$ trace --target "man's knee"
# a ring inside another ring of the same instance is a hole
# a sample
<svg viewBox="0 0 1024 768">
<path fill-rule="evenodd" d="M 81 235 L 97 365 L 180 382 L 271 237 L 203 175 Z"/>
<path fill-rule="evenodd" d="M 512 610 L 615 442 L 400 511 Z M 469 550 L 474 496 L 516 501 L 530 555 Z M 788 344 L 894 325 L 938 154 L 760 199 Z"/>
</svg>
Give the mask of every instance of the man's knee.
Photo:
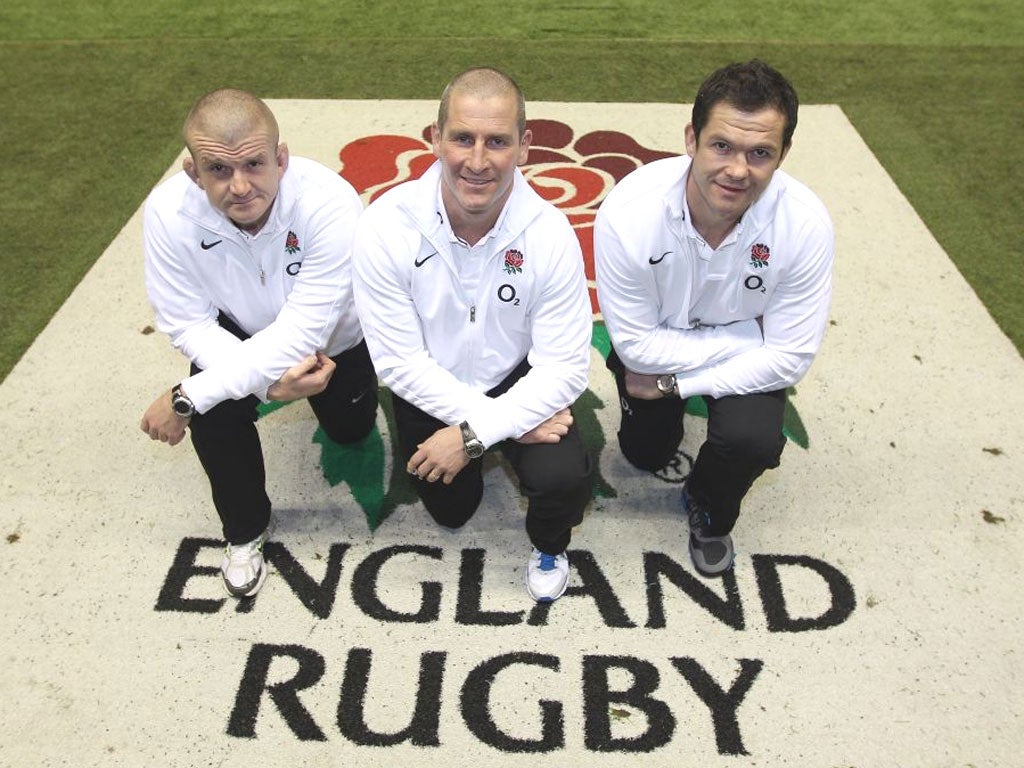
<svg viewBox="0 0 1024 768">
<path fill-rule="evenodd" d="M 723 457 L 746 466 L 767 469 L 778 467 L 786 441 L 782 429 L 786 397 L 784 389 L 772 392 L 727 397 L 709 404 L 708 445 Z"/>
<path fill-rule="evenodd" d="M 623 455 L 629 463 L 638 469 L 651 472 L 659 471 L 667 467 L 674 457 L 678 446 L 678 442 L 670 446 L 666 445 L 656 445 L 649 442 L 645 443 L 624 439 L 620 431 L 619 436 L 619 445 Z"/>
<path fill-rule="evenodd" d="M 322 423 L 321 425 L 329 439 L 338 444 L 347 445 L 360 442 L 368 436 L 375 425 L 375 418 L 362 419 L 360 422 L 350 421 L 340 424 L 331 425 Z"/>
<path fill-rule="evenodd" d="M 359 442 L 368 436 L 375 425 L 378 405 L 378 395 L 376 385 L 363 392 L 353 407 L 346 408 L 343 412 L 335 414 L 333 418 L 325 418 L 319 419 L 321 426 L 328 437 L 334 442 L 340 444 L 351 444 Z"/>
<path fill-rule="evenodd" d="M 438 525 L 451 530 L 457 530 L 467 523 L 474 515 L 482 499 L 482 485 L 478 493 L 471 496 L 431 492 L 435 490 L 418 487 L 427 483 L 421 480 L 417 485 L 417 492 L 427 512 Z"/>
<path fill-rule="evenodd" d="M 621 452 L 628 462 L 638 469 L 653 472 L 664 469 L 672 462 L 683 436 L 682 420 L 686 402 L 679 401 L 671 402 L 667 400 L 651 401 L 620 397 L 621 415 L 620 427 L 617 436 Z"/>
<path fill-rule="evenodd" d="M 714 440 L 709 437 L 718 452 L 730 460 L 749 466 L 755 466 L 767 469 L 776 468 L 779 464 L 786 440 L 781 431 L 734 428 L 726 434 L 716 436 Z"/>
<path fill-rule="evenodd" d="M 559 444 L 533 446 L 529 458 L 525 457 L 519 469 L 520 479 L 528 495 L 539 495 L 572 498 L 582 494 L 589 495 L 592 480 L 593 468 L 592 458 L 577 434 L 569 433 L 573 435 Z"/>
</svg>

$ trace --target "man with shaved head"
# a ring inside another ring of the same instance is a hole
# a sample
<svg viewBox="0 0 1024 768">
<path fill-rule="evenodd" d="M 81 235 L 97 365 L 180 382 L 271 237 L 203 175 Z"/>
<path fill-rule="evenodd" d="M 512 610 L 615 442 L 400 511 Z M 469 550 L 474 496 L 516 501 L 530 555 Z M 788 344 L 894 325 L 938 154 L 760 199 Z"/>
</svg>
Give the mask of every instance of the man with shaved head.
<svg viewBox="0 0 1024 768">
<path fill-rule="evenodd" d="M 223 88 L 199 98 L 186 118 L 182 132 L 188 152 L 182 171 L 153 190 L 144 209 L 145 284 L 159 327 L 191 362 L 190 375 L 161 394 L 147 409 L 139 426 L 152 438 L 176 446 L 187 430 L 207 476 L 227 544 L 221 570 L 225 588 L 232 597 L 254 597 L 267 577 L 262 549 L 271 523 L 271 503 L 266 492 L 262 449 L 255 423 L 258 403 L 306 398 L 327 436 L 341 444 L 361 441 L 374 426 L 377 406 L 376 380 L 352 301 L 350 247 L 361 204 L 353 188 L 337 174 L 311 160 L 291 156 L 279 137 L 278 123 L 265 103 L 247 92 Z"/>
<path fill-rule="evenodd" d="M 564 215 L 532 191 L 517 166 L 525 163 L 531 139 L 521 90 L 509 76 L 491 68 L 475 68 L 455 77 L 444 90 L 431 141 L 438 161 L 419 179 L 396 187 L 371 204 L 359 225 L 354 252 L 356 300 L 370 351 L 380 376 L 392 392 L 398 438 L 416 490 L 428 513 L 444 528 L 459 528 L 473 516 L 483 496 L 482 457 L 488 447 L 500 445 L 527 497 L 526 531 L 533 546 L 525 570 L 526 589 L 534 600 L 551 601 L 564 594 L 570 573 L 565 549 L 590 497 L 591 462 L 568 408 L 586 388 L 592 322 L 579 243 Z"/>
</svg>

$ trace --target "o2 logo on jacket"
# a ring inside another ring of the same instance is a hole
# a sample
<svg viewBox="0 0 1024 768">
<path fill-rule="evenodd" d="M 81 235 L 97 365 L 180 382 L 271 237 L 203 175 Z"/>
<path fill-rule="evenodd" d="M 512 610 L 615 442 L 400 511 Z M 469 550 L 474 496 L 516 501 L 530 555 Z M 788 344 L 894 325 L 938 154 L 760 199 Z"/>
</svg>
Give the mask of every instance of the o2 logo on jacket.
<svg viewBox="0 0 1024 768">
<path fill-rule="evenodd" d="M 497 296 L 500 301 L 506 303 L 510 303 L 514 306 L 519 306 L 520 302 L 515 287 L 507 283 L 501 285 L 497 290 Z"/>
<path fill-rule="evenodd" d="M 299 272 L 302 265 L 302 261 L 298 261 L 290 263 L 286 266 L 286 271 L 288 275 L 292 276 L 296 276 Z"/>
</svg>

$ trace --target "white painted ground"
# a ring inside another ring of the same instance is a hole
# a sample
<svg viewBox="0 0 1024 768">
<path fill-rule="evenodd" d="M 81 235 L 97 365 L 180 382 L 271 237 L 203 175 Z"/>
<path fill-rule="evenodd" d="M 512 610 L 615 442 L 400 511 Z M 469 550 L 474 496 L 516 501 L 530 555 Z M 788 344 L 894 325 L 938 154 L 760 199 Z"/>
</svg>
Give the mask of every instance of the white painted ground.
<svg viewBox="0 0 1024 768">
<path fill-rule="evenodd" d="M 490 471 L 483 508 L 460 534 L 439 531 L 417 504 L 401 507 L 373 534 L 347 487 L 324 480 L 311 412 L 301 403 L 269 416 L 262 426 L 280 542 L 315 581 L 324 577 L 331 544 L 347 544 L 333 606 L 316 617 L 275 571 L 249 613 L 237 613 L 227 603 L 212 613 L 154 609 L 178 552 L 191 539 L 219 536 L 204 477 L 187 443 L 173 449 L 149 442 L 136 425 L 153 396 L 181 377 L 184 365 L 160 334 L 142 334 L 153 318 L 143 291 L 140 214 L 136 213 L 0 388 L 0 535 L 0 766 L 274 765 L 523 767 L 541 759 L 586 766 L 1008 766 L 1019 760 L 1024 702 L 1020 692 L 1024 491 L 1024 364 L 838 107 L 804 107 L 786 169 L 816 190 L 831 210 L 837 229 L 836 291 L 827 343 L 794 400 L 812 441 L 808 451 L 790 444 L 781 467 L 754 486 L 737 529 L 735 581 L 743 628 L 732 628 L 663 578 L 665 628 L 652 627 L 642 562 L 673 560 L 689 573 L 684 524 L 676 513 L 678 488 L 626 466 L 615 445 L 614 387 L 595 351 L 590 389 L 609 406 L 597 411 L 606 439 L 600 470 L 618 498 L 598 498 L 572 543 L 597 565 L 626 614 L 617 627 L 590 596 L 567 596 L 552 608 L 545 626 L 528 626 L 524 612 L 510 626 L 487 626 L 458 615 L 461 556 L 470 549 L 484 554 L 481 607 L 489 611 L 530 611 L 520 572 L 527 550 L 519 497 L 500 466 Z M 338 151 L 350 140 L 374 134 L 418 135 L 433 116 L 433 102 L 272 102 L 292 151 L 339 168 Z M 368 649 L 372 660 L 363 716 L 370 731 L 398 732 L 410 722 L 421 654 L 443 663 L 436 745 L 365 746 L 338 722 L 339 699 L 351 706 L 356 649 Z M 643 146 L 680 152 L 688 106 L 533 103 L 528 116 L 568 122 L 579 135 L 602 128 L 628 132 Z M 273 657 L 266 683 L 289 682 L 304 663 L 312 681 L 285 710 L 306 712 L 307 723 L 289 722 L 256 681 L 258 708 L 250 738 L 227 733 L 261 643 Z M 836 598 L 821 573 L 837 574 L 855 595 L 835 626 L 805 631 L 770 631 L 762 577 L 775 562 L 790 619 L 820 619 Z M 413 624 L 374 617 L 355 597 L 373 555 L 396 545 L 426 548 L 392 558 L 380 571 L 376 594 L 393 612 L 417 613 L 425 580 L 441 585 L 436 619 Z M 716 731 L 727 747 L 741 742 L 748 755 L 721 755 L 709 707 L 714 687 L 691 682 L 669 659 L 728 690 L 744 663 L 759 670 Z M 492 745 L 505 738 L 541 739 L 541 699 L 562 702 L 551 751 L 540 755 L 504 751 Z M 170 603 L 221 598 L 218 576 L 199 572 Z M 490 660 L 517 662 L 495 677 L 488 714 L 481 709 L 481 666 Z M 626 691 L 636 683 L 627 666 L 650 686 L 636 697 L 653 717 L 601 690 Z M 624 741 L 648 733 L 666 742 L 643 754 Z M 687 454 L 698 447 L 704 422 L 688 416 Z M 206 546 L 195 559 L 198 566 L 217 566 L 218 551 Z M 324 740 L 300 740 L 317 729 Z M 724 600 L 724 584 L 708 584 Z"/>
</svg>

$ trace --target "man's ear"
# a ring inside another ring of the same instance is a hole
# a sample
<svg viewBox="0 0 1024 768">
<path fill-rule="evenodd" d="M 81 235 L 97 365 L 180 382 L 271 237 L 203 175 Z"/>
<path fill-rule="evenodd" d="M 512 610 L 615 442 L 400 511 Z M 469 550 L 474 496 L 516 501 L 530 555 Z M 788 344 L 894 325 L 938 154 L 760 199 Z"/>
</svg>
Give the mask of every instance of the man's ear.
<svg viewBox="0 0 1024 768">
<path fill-rule="evenodd" d="M 684 140 L 686 151 L 691 158 L 695 156 L 697 147 L 697 140 L 695 132 L 693 128 L 692 123 L 688 123 L 685 127 L 684 132 Z"/>
<path fill-rule="evenodd" d="M 187 154 L 182 163 L 182 168 L 189 178 L 198 186 L 202 189 L 203 186 L 199 178 L 196 166 L 191 154 Z"/>
<path fill-rule="evenodd" d="M 440 156 L 441 133 L 436 122 L 436 120 L 431 126 L 431 136 L 432 148 L 434 156 L 439 158 Z"/>
<path fill-rule="evenodd" d="M 279 174 L 283 175 L 288 166 L 290 156 L 287 144 L 283 142 L 278 144 L 276 158 L 279 170 Z"/>
<path fill-rule="evenodd" d="M 517 165 L 521 166 L 527 163 L 529 148 L 532 141 L 532 131 L 529 129 L 525 129 L 520 140 L 520 148 Z"/>
</svg>

